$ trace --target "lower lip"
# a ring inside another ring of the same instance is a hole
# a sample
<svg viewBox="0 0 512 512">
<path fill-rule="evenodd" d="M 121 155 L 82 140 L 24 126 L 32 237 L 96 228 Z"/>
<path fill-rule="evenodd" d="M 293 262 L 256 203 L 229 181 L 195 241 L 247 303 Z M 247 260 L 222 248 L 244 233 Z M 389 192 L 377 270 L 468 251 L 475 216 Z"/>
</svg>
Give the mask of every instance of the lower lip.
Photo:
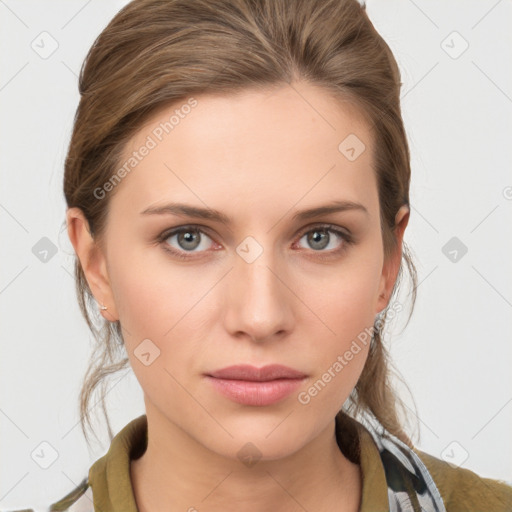
<svg viewBox="0 0 512 512">
<path fill-rule="evenodd" d="M 261 406 L 269 405 L 279 401 L 291 394 L 302 384 L 305 379 L 281 379 L 263 382 L 223 379 L 207 376 L 207 378 L 217 390 L 235 402 L 246 405 Z"/>
</svg>

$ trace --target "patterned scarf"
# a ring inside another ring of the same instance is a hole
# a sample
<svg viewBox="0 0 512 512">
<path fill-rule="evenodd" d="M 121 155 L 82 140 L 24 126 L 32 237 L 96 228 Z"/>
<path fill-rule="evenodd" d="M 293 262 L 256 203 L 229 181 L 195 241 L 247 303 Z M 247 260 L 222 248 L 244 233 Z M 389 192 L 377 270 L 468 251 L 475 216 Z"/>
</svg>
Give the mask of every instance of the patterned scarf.
<svg viewBox="0 0 512 512">
<path fill-rule="evenodd" d="M 446 512 L 442 498 L 438 489 L 426 467 L 417 454 L 404 443 L 378 423 L 380 432 L 370 423 L 365 421 L 364 425 L 372 436 L 378 448 L 384 468 L 387 482 L 390 512 Z"/>
</svg>

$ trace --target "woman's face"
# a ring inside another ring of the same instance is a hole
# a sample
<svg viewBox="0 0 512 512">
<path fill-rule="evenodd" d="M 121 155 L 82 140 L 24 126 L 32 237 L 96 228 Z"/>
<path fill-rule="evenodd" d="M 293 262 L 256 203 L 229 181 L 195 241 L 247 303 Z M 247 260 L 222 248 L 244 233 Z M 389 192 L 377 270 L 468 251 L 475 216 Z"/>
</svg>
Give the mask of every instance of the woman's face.
<svg viewBox="0 0 512 512">
<path fill-rule="evenodd" d="M 327 429 L 358 381 L 368 353 L 369 334 L 376 316 L 386 305 L 397 274 L 400 253 L 385 266 L 380 227 L 378 194 L 369 131 L 350 103 L 335 103 L 325 91 L 302 83 L 261 92 L 248 91 L 232 96 L 197 96 L 158 113 L 133 137 L 118 168 L 126 164 L 120 182 L 97 191 L 98 200 L 110 200 L 105 243 L 96 265 L 88 267 L 85 274 L 97 299 L 109 307 L 104 318 L 120 320 L 131 365 L 144 393 L 148 416 L 173 423 L 202 445 L 219 454 L 234 458 L 245 443 L 251 441 L 268 460 L 291 454 Z M 286 396 L 260 394 L 262 401 L 256 406 L 254 393 L 239 401 L 219 391 L 219 381 L 205 375 L 225 367 L 244 364 L 260 367 L 272 364 L 286 365 L 306 375 Z M 172 203 L 220 213 L 226 221 L 168 211 L 164 207 Z M 300 212 L 341 202 L 352 202 L 346 209 L 301 218 Z M 184 227 L 182 234 L 171 232 Z"/>
</svg>

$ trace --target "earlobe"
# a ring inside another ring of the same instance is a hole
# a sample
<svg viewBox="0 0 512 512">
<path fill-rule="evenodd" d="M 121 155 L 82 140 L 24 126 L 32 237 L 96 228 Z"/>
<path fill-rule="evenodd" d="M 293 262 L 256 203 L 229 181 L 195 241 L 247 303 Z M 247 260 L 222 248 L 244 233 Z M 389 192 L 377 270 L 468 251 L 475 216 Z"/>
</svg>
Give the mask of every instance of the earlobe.
<svg viewBox="0 0 512 512">
<path fill-rule="evenodd" d="M 90 289 L 97 301 L 101 314 L 108 320 L 113 322 L 118 320 L 114 302 L 106 265 L 105 256 L 101 249 L 92 236 L 89 228 L 89 224 L 83 213 L 79 208 L 74 207 L 68 209 L 66 213 L 68 235 L 79 260 Z M 105 309 L 101 308 L 104 304 Z"/>
</svg>

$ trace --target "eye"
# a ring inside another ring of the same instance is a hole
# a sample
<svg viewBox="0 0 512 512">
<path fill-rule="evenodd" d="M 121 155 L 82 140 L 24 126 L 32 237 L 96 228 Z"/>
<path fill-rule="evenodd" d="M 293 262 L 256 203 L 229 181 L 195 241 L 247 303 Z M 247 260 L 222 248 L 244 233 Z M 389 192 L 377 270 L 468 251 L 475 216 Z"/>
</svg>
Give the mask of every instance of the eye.
<svg viewBox="0 0 512 512">
<path fill-rule="evenodd" d="M 204 237 L 210 238 L 203 230 L 192 226 L 185 226 L 162 234 L 159 239 L 160 242 L 166 242 L 176 237 L 176 242 L 178 245 L 178 250 L 170 247 L 170 243 L 164 243 L 164 249 L 179 257 L 179 258 L 186 259 L 190 257 L 183 253 L 187 253 L 194 252 L 200 252 L 207 249 L 207 248 L 203 242 Z M 193 250 L 199 248 L 198 251 Z"/>
<path fill-rule="evenodd" d="M 352 239 L 349 234 L 329 224 L 330 225 L 319 225 L 302 232 L 301 237 L 299 241 L 305 238 L 308 245 L 315 252 L 338 254 L 346 249 L 348 245 L 352 243 Z M 331 246 L 329 250 L 322 250 L 330 246 Z M 338 239 L 338 243 L 336 243 L 336 239 Z M 339 239 L 342 241 L 340 245 Z"/>
<path fill-rule="evenodd" d="M 208 243 L 204 240 L 212 238 L 202 229 L 194 226 L 183 226 L 172 230 L 163 232 L 157 239 L 159 243 L 163 244 L 163 248 L 174 256 L 184 260 L 193 258 L 190 254 L 203 252 L 208 249 Z M 353 243 L 351 235 L 329 224 L 324 224 L 302 231 L 299 241 L 305 238 L 307 243 L 312 248 L 312 252 L 317 253 L 319 257 L 326 257 L 339 254 L 347 249 L 347 246 Z M 177 244 L 177 248 L 172 246 L 171 239 L 175 239 L 175 244 Z M 327 250 L 323 249 L 333 245 L 335 246 Z M 339 243 L 335 243 L 337 238 Z"/>
</svg>

